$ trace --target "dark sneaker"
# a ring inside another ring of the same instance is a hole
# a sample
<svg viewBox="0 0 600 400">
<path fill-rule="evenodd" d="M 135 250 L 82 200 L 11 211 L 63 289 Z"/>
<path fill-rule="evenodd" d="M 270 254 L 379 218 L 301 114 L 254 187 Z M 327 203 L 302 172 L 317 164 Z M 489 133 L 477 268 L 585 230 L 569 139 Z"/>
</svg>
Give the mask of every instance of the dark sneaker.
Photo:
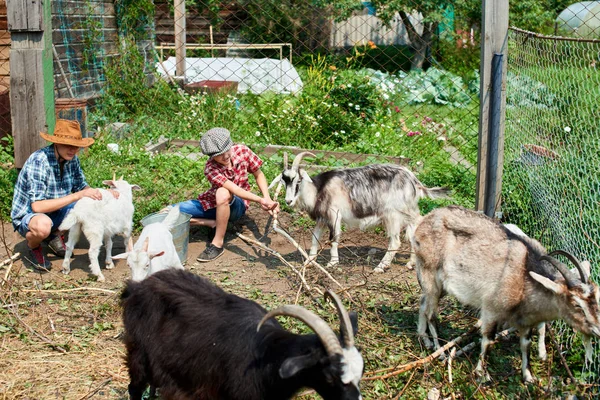
<svg viewBox="0 0 600 400">
<path fill-rule="evenodd" d="M 224 249 L 222 248 L 217 247 L 211 243 L 209 244 L 208 244 L 206 248 L 200 255 L 197 259 L 197 261 L 202 262 L 207 262 L 212 261 L 216 259 L 221 256 L 224 252 Z"/>
<path fill-rule="evenodd" d="M 42 246 L 38 246 L 37 248 L 33 249 L 29 249 L 29 254 L 30 260 L 35 268 L 47 270 L 51 268 L 51 264 L 44 256 L 42 250 Z"/>
<path fill-rule="evenodd" d="M 64 242 L 63 236 L 59 234 L 56 234 L 53 239 L 49 240 L 47 243 L 49 248 L 53 253 L 59 257 L 65 257 L 66 251 L 66 246 Z"/>
</svg>

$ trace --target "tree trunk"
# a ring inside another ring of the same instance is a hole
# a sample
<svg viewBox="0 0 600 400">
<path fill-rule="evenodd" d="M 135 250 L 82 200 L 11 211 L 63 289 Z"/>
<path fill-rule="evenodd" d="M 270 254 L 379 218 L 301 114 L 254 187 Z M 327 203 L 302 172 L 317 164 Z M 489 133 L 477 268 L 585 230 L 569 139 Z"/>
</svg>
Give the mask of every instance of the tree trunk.
<svg viewBox="0 0 600 400">
<path fill-rule="evenodd" d="M 434 31 L 438 24 L 433 22 L 424 23 L 422 35 L 419 35 L 405 11 L 400 11 L 399 13 L 403 23 L 407 31 L 408 37 L 411 43 L 411 46 L 414 51 L 414 54 L 411 60 L 411 70 L 423 70 L 423 65 L 428 56 L 428 52 L 431 46 Z"/>
</svg>

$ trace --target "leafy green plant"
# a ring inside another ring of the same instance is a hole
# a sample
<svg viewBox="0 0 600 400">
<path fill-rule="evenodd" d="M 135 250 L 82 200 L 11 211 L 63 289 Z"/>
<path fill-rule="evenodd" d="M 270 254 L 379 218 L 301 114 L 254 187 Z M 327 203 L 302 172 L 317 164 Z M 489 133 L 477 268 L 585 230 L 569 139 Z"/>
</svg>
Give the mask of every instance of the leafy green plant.
<svg viewBox="0 0 600 400">
<path fill-rule="evenodd" d="M 14 187 L 18 174 L 14 164 L 14 144 L 12 136 L 5 136 L 0 139 L 0 167 L 0 190 L 3 194 L 0 200 L 0 219 L 7 221 L 10 217 Z"/>
</svg>

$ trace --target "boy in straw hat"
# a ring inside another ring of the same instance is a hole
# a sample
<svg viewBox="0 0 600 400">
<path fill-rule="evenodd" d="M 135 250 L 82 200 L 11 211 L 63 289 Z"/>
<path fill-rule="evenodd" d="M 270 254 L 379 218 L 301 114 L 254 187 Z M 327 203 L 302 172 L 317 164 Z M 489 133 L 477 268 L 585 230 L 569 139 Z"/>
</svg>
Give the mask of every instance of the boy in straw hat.
<svg viewBox="0 0 600 400">
<path fill-rule="evenodd" d="M 197 199 L 185 201 L 179 204 L 181 211 L 192 215 L 191 224 L 215 228 L 215 233 L 212 241 L 196 260 L 203 262 L 212 261 L 223 254 L 223 245 L 228 221 L 235 221 L 244 215 L 251 201 L 261 204 L 262 209 L 269 212 L 278 211 L 279 204 L 270 198 L 267 181 L 261 170 L 262 160 L 244 144 L 233 144 L 228 130 L 224 128 L 212 128 L 203 135 L 200 141 L 200 146 L 203 153 L 210 157 L 205 166 L 204 173 L 211 185 L 209 190 L 199 195 Z M 248 177 L 249 173 L 253 175 L 262 194 L 262 197 L 251 192 Z"/>
<path fill-rule="evenodd" d="M 95 139 L 82 137 L 79 122 L 57 119 L 53 135 L 40 133 L 41 137 L 52 144 L 37 151 L 30 155 L 19 174 L 15 187 L 11 215 L 13 226 L 27 241 L 31 260 L 35 266 L 47 269 L 52 265 L 43 255 L 41 242 L 47 242 L 50 249 L 58 256 L 64 257 L 66 248 L 61 235 L 57 233 L 57 229 L 68 212 L 80 198 L 87 197 L 98 200 L 102 198 L 100 191 L 89 187 L 86 181 L 77 156 L 80 149 L 91 145 Z"/>
</svg>

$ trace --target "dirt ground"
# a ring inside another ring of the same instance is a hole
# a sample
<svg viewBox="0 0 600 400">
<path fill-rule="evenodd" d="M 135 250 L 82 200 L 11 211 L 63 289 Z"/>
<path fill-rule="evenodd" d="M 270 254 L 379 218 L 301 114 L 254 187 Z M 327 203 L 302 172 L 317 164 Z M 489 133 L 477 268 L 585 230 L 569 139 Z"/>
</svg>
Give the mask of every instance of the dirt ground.
<svg viewBox="0 0 600 400">
<path fill-rule="evenodd" d="M 127 399 L 128 372 L 124 362 L 124 347 L 120 339 L 122 328 L 118 295 L 130 274 L 125 261 L 119 261 L 114 270 L 102 270 L 107 280 L 99 283 L 90 275 L 86 243 L 83 239 L 77 247 L 69 276 L 60 273 L 62 260 L 48 253 L 53 266 L 49 273 L 40 273 L 31 269 L 25 256 L 0 268 L 2 303 L 0 314 L 0 399 Z M 200 263 L 194 261 L 206 246 L 208 230 L 191 226 L 186 269 L 208 277 L 226 290 L 254 299 L 268 308 L 285 303 L 294 303 L 301 297 L 299 280 L 289 267 L 275 257 L 237 237 L 236 232 L 262 242 L 279 253 L 292 265 L 301 266 L 302 257 L 286 239 L 271 230 L 268 215 L 252 206 L 247 216 L 228 230 L 225 254 L 214 262 Z M 376 286 L 389 281 L 403 287 L 416 296 L 418 290 L 415 274 L 404 267 L 409 255 L 406 246 L 400 251 L 390 269 L 385 274 L 373 274 L 372 270 L 383 256 L 387 245 L 385 233 L 376 231 L 351 231 L 343 233 L 340 248 L 341 264 L 330 271 L 333 276 L 351 295 L 362 290 L 374 290 L 377 296 L 386 296 Z M 26 244 L 9 224 L 4 224 L 0 241 L 0 262 L 19 252 L 26 256 Z M 281 213 L 280 224 L 307 250 L 310 246 L 310 230 L 302 218 Z M 323 290 L 330 287 L 339 290 L 339 286 L 319 271 L 307 268 L 306 279 L 310 284 Z M 118 237 L 113 250 L 113 256 L 124 251 L 123 240 Z M 319 260 L 325 266 L 329 255 L 329 246 L 325 245 Z M 100 260 L 105 256 L 102 249 Z"/>
</svg>

